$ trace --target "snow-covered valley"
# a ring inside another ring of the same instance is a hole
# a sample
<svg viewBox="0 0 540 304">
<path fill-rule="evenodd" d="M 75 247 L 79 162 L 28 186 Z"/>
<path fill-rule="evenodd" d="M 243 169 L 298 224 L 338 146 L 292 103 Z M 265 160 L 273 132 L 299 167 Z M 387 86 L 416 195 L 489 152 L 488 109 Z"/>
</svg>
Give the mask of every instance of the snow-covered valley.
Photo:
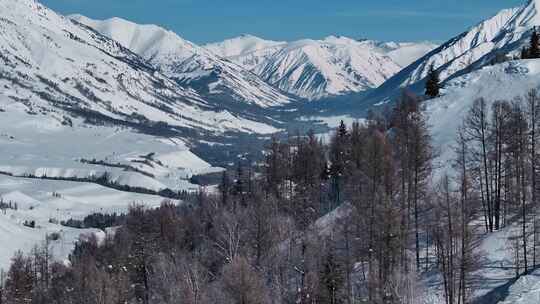
<svg viewBox="0 0 540 304">
<path fill-rule="evenodd" d="M 136 205 L 143 205 L 151 208 L 159 206 L 165 198 L 159 196 L 140 194 L 115 190 L 91 183 L 60 181 L 55 181 L 40 179 L 17 178 L 1 175 L 0 182 L 1 202 L 15 206 L 17 210 L 7 209 L 0 211 L 0 240 L 3 244 L 0 248 L 0 268 L 5 270 L 9 268 L 10 261 L 16 250 L 27 252 L 45 242 L 47 236 L 57 235 L 56 240 L 50 240 L 51 250 L 56 259 L 65 260 L 73 249 L 74 245 L 82 236 L 87 237 L 93 234 L 102 240 L 106 234 L 98 229 L 81 229 L 64 226 L 59 222 L 74 219 L 82 220 L 88 214 L 99 213 L 110 214 L 115 213 L 119 214 L 127 212 L 130 206 Z M 35 222 L 34 227 L 28 227 L 24 223 Z"/>
</svg>

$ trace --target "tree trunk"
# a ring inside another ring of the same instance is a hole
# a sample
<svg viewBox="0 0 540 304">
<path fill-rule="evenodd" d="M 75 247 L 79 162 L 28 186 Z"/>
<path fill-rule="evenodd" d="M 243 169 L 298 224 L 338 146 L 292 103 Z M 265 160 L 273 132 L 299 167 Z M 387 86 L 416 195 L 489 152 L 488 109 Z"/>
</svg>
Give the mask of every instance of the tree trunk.
<svg viewBox="0 0 540 304">
<path fill-rule="evenodd" d="M 486 121 L 485 112 L 481 110 L 481 134 L 482 156 L 484 168 L 484 173 L 486 192 L 486 197 L 488 217 L 489 231 L 493 233 L 493 225 L 492 208 L 491 210 L 492 205 L 490 188 L 488 162 L 487 150 L 486 133 L 486 127 L 485 129 Z"/>
</svg>

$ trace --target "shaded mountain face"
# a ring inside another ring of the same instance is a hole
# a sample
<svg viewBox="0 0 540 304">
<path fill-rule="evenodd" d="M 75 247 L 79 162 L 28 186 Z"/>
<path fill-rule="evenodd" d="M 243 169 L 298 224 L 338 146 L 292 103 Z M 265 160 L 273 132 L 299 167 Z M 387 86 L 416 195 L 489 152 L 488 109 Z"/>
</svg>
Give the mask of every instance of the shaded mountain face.
<svg viewBox="0 0 540 304">
<path fill-rule="evenodd" d="M 394 96 L 402 87 L 411 87 L 420 92 L 424 80 L 428 73 L 431 66 L 438 70 L 442 81 L 446 81 L 482 67 L 491 63 L 500 55 L 511 57 L 518 56 L 523 46 L 527 45 L 534 27 L 540 25 L 540 17 L 539 13 L 540 1 L 532 0 L 517 8 L 503 10 L 494 16 L 472 27 L 465 32 L 453 38 L 405 68 L 400 72 L 388 80 L 372 94 L 371 98 L 375 101 Z"/>
<path fill-rule="evenodd" d="M 239 107 L 243 104 L 253 105 L 265 108 L 287 104 L 294 100 L 278 89 L 268 84 L 255 74 L 232 62 L 224 59 L 208 50 L 183 39 L 174 33 L 154 25 L 140 25 L 118 18 L 114 18 L 102 21 L 94 20 L 75 14 L 71 18 L 94 29 L 105 36 L 117 41 L 123 46 L 144 58 L 154 67 L 183 86 L 196 89 L 200 95 L 212 100 L 219 106 L 227 107 L 226 103 L 236 103 Z"/>
<path fill-rule="evenodd" d="M 244 35 L 239 37 L 204 46 L 219 55 L 237 63 L 259 75 L 268 82 L 291 94 L 310 100 L 317 100 L 323 98 L 360 92 L 377 87 L 387 79 L 399 71 L 401 65 L 407 64 L 423 55 L 436 46 L 429 43 L 385 43 L 368 40 L 356 40 L 345 37 L 330 36 L 322 40 L 303 40 L 291 42 L 281 42 L 265 40 L 249 35 Z"/>
<path fill-rule="evenodd" d="M 98 33 L 92 29 L 59 15 L 33 0 L 5 0 L 0 2 L 0 85 L 3 89 L 1 93 L 14 102 L 24 104 L 28 112 L 39 114 L 82 116 L 92 120 L 109 120 L 138 126 L 151 127 L 159 124 L 184 129 L 216 133 L 231 131 L 270 133 L 276 130 L 267 125 L 248 120 L 228 111 L 215 107 L 193 90 L 184 88 L 165 76 L 139 56 L 115 41 Z"/>
</svg>

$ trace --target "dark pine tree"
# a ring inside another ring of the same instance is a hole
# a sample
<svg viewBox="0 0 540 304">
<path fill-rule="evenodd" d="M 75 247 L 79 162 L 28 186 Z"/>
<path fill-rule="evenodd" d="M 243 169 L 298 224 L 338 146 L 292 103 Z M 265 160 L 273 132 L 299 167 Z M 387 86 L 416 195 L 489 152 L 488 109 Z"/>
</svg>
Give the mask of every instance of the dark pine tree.
<svg viewBox="0 0 540 304">
<path fill-rule="evenodd" d="M 439 96 L 440 92 L 440 80 L 438 71 L 436 71 L 433 65 L 430 68 L 427 78 L 426 83 L 426 90 L 425 95 L 431 97 L 429 98 L 434 98 Z"/>
<path fill-rule="evenodd" d="M 240 203 L 242 206 L 246 206 L 246 191 L 245 178 L 244 169 L 241 163 L 239 162 L 238 161 L 236 176 L 236 180 L 234 184 L 233 192 L 237 199 L 240 199 Z"/>
<path fill-rule="evenodd" d="M 521 59 L 529 59 L 529 49 L 525 47 L 523 47 L 521 51 L 521 54 L 520 55 Z"/>
<path fill-rule="evenodd" d="M 348 134 L 347 127 L 343 120 L 342 121 L 341 119 L 340 124 L 338 131 L 338 136 L 341 138 L 345 138 Z"/>
<path fill-rule="evenodd" d="M 330 168 L 328 165 L 328 163 L 324 163 L 321 171 L 320 178 L 321 181 L 327 181 L 330 177 L 331 173 Z"/>
<path fill-rule="evenodd" d="M 529 58 L 534 59 L 540 58 L 540 37 L 538 33 L 535 28 L 531 36 L 530 42 L 529 53 Z"/>
<path fill-rule="evenodd" d="M 227 206 L 229 201 L 229 197 L 231 190 L 232 186 L 231 185 L 231 181 L 228 175 L 227 171 L 223 171 L 223 173 L 221 183 L 219 186 L 219 188 L 221 195 L 222 206 Z"/>
<path fill-rule="evenodd" d="M 349 142 L 348 140 L 349 136 L 347 128 L 343 120 L 342 120 L 335 136 L 332 142 L 330 151 L 331 155 L 331 165 L 330 169 L 331 185 L 331 195 L 332 205 L 330 209 L 337 207 L 341 203 L 342 197 L 341 199 L 342 194 L 341 185 L 342 185 L 344 172 L 348 156 L 348 146 Z"/>
<path fill-rule="evenodd" d="M 320 280 L 321 286 L 320 297 L 321 303 L 336 304 L 344 302 L 340 296 L 340 290 L 342 289 L 344 281 L 344 274 L 343 270 L 340 265 L 337 261 L 332 248 L 328 248 L 328 250 L 324 259 L 320 275 Z"/>
</svg>

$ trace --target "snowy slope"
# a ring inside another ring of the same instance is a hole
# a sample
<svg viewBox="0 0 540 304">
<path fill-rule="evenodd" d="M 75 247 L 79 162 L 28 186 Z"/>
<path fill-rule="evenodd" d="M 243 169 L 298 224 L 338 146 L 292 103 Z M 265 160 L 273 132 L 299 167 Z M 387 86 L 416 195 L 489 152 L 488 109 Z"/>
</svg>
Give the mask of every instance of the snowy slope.
<svg viewBox="0 0 540 304">
<path fill-rule="evenodd" d="M 443 169 L 449 169 L 449 164 L 454 155 L 452 147 L 455 142 L 457 131 L 467 114 L 475 99 L 482 97 L 486 99 L 486 106 L 489 110 L 493 102 L 497 100 L 506 100 L 511 101 L 517 97 L 524 97 L 531 88 L 540 89 L 540 60 L 518 60 L 492 66 L 488 66 L 465 75 L 456 78 L 448 82 L 441 97 L 426 101 L 426 109 L 429 119 L 435 146 L 440 149 L 441 153 L 439 161 L 444 164 Z"/>
<path fill-rule="evenodd" d="M 455 155 L 456 137 L 458 131 L 474 102 L 478 98 L 484 98 L 486 102 L 486 108 L 491 111 L 491 107 L 495 101 L 502 100 L 512 101 L 519 97 L 524 97 L 530 89 L 540 89 L 540 60 L 517 60 L 491 66 L 487 66 L 450 80 L 442 91 L 441 97 L 425 101 L 425 106 L 434 146 L 439 152 L 435 166 L 433 181 L 439 180 L 442 175 L 446 173 L 453 175 L 454 170 L 452 166 Z M 484 236 L 479 249 L 482 254 L 481 267 L 475 274 L 478 278 L 478 286 L 475 286 L 473 295 L 478 298 L 495 292 L 497 288 L 502 288 L 514 278 L 515 274 L 513 267 L 512 245 L 508 238 L 520 234 L 520 224 L 516 222 L 516 226 L 506 228 L 501 231 Z M 510 294 L 504 303 L 538 303 L 538 281 L 534 276 L 529 276 L 522 279 L 516 284 L 510 288 Z M 424 303 L 444 303 L 443 291 L 441 286 L 435 286 L 430 289 L 430 296 L 435 296 Z M 474 303 L 497 303 L 488 299 L 484 301 L 479 301 Z"/>
<path fill-rule="evenodd" d="M 240 65 L 258 74 L 267 81 L 292 94 L 312 100 L 334 95 L 339 95 L 363 91 L 377 86 L 399 71 L 400 66 L 404 66 L 419 58 L 434 48 L 432 43 L 385 43 L 368 40 L 356 40 L 345 37 L 330 36 L 322 40 L 304 40 L 289 42 L 281 42 L 266 40 L 250 35 L 244 35 L 239 37 L 206 45 L 207 49 Z"/>
<path fill-rule="evenodd" d="M 123 46 L 144 58 L 169 77 L 186 86 L 195 88 L 202 95 L 219 97 L 223 99 L 227 97 L 238 103 L 252 104 L 264 107 L 280 105 L 288 103 L 292 100 L 262 80 L 256 75 L 236 64 L 221 58 L 217 55 L 207 50 L 181 38 L 177 34 L 154 25 L 140 25 L 118 18 L 114 18 L 102 21 L 94 20 L 75 14 L 72 19 L 89 26 L 104 35 L 117 41 Z"/>
<path fill-rule="evenodd" d="M 508 294 L 504 300 L 498 303 L 501 304 L 512 304 L 516 303 L 525 304 L 535 304 L 540 302 L 540 271 L 536 270 L 530 274 L 523 276 L 516 281 L 509 289 Z"/>
<path fill-rule="evenodd" d="M 154 190 L 166 188 L 188 188 L 190 183 L 177 182 L 179 176 L 186 177 L 211 168 L 209 164 L 187 164 L 181 169 L 163 164 L 162 172 L 157 172 L 157 166 L 151 170 L 127 158 L 154 153 L 167 154 L 182 151 L 189 151 L 195 132 L 218 134 L 229 131 L 270 133 L 276 131 L 273 127 L 244 119 L 229 112 L 215 109 L 193 91 L 184 89 L 147 65 L 144 60 L 115 42 L 86 27 L 79 26 L 32 0 L 2 0 L 0 5 L 0 138 L 3 152 L 0 156 L 0 166 L 3 172 L 14 174 L 69 178 L 82 178 L 107 172 L 111 173 L 111 180 L 121 185 L 142 186 Z M 101 168 L 82 163 L 81 159 L 121 163 L 127 170 L 110 166 Z M 168 143 L 157 137 L 143 134 L 162 134 L 172 138 Z"/>
<path fill-rule="evenodd" d="M 432 179 L 436 183 L 445 172 L 453 176 L 454 169 L 452 165 L 455 158 L 456 135 L 475 100 L 479 98 L 484 98 L 486 102 L 486 108 L 490 111 L 494 102 L 502 100 L 513 101 L 520 97 L 525 97 L 530 89 L 540 89 L 540 60 L 534 60 L 517 60 L 480 68 L 471 72 L 449 80 L 442 92 L 441 97 L 425 101 L 426 112 L 433 139 L 433 144 L 439 153 L 433 168 L 437 168 Z M 516 221 L 513 225 L 505 227 L 497 232 L 481 235 L 479 245 L 476 250 L 481 255 L 475 262 L 480 268 L 473 273 L 476 282 L 471 294 L 476 300 L 471 303 L 497 303 L 492 297 L 500 299 L 515 277 L 513 245 L 509 238 L 519 236 L 521 232 L 521 221 Z M 538 272 L 521 278 L 509 288 L 509 294 L 502 303 L 506 304 L 515 303 L 539 303 L 540 283 Z M 442 278 L 427 274 L 422 280 L 428 288 L 425 301 L 420 303 L 430 304 L 437 303 L 445 303 L 442 282 Z M 476 227 L 482 227 L 483 224 L 475 223 Z M 476 233 L 480 233 L 483 228 L 479 228 Z M 529 242 L 533 238 L 532 233 Z"/>
<path fill-rule="evenodd" d="M 426 76 L 432 64 L 439 72 L 442 81 L 447 80 L 484 66 L 494 59 L 497 54 L 506 54 L 511 57 L 518 55 L 522 47 L 528 44 L 529 38 L 534 27 L 540 25 L 540 0 L 530 0 L 524 5 L 517 8 L 503 10 L 494 16 L 472 27 L 460 35 L 451 39 L 425 56 L 407 67 L 390 79 L 378 89 L 372 96 L 379 97 L 388 96 L 402 87 L 420 83 Z"/>
</svg>

